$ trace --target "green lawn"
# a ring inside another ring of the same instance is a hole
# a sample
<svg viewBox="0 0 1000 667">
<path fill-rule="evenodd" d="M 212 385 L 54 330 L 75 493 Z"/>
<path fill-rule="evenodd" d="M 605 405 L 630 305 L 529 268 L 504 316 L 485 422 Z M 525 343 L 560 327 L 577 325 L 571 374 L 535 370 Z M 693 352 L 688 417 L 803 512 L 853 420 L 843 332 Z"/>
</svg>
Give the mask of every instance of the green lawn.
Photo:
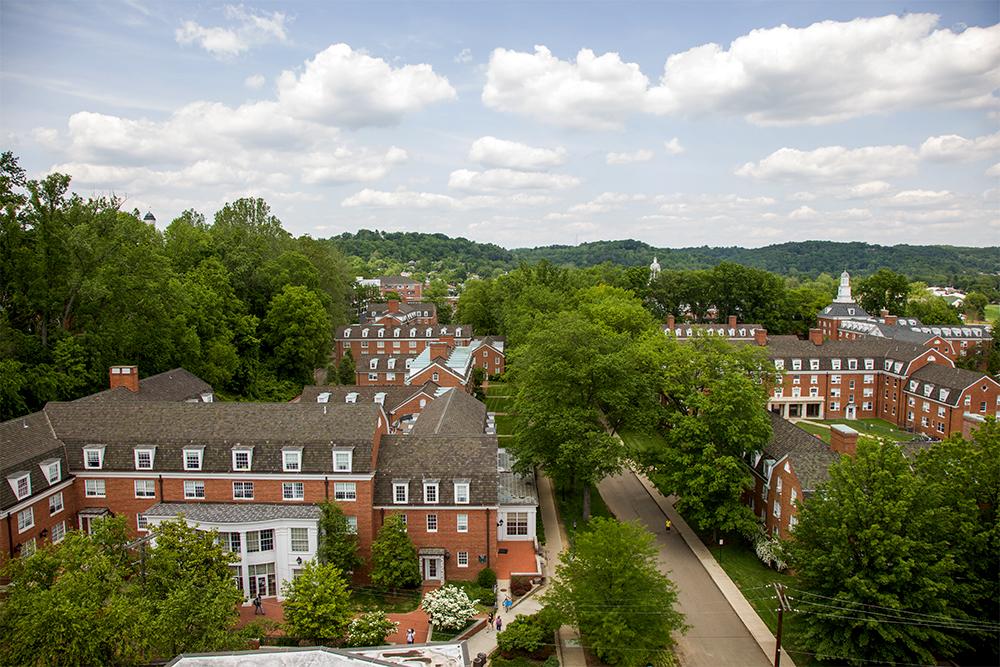
<svg viewBox="0 0 1000 667">
<path fill-rule="evenodd" d="M 505 413 L 510 412 L 513 408 L 514 399 L 510 397 L 487 396 L 485 403 L 488 411 L 491 412 Z"/>
<path fill-rule="evenodd" d="M 571 544 L 574 540 L 575 532 L 586 529 L 587 524 L 582 520 L 583 498 L 582 485 L 575 488 L 566 488 L 558 486 L 554 489 L 556 503 L 560 520 L 567 531 Z M 614 518 L 601 497 L 596 485 L 591 485 L 591 518 L 598 517 Z"/>
<path fill-rule="evenodd" d="M 799 422 L 795 425 L 829 444 L 830 441 L 830 429 L 817 425 Z"/>
<path fill-rule="evenodd" d="M 995 322 L 1000 319 L 1000 304 L 988 304 L 985 310 L 986 320 L 991 323 Z"/>
<path fill-rule="evenodd" d="M 421 598 L 421 591 L 402 591 L 396 594 L 380 591 L 370 588 L 356 588 L 351 590 L 351 600 L 353 608 L 359 611 L 369 611 L 382 610 L 388 613 L 405 613 L 416 610 Z"/>
<path fill-rule="evenodd" d="M 839 419 L 833 420 L 823 420 L 819 423 L 830 424 L 845 424 L 856 430 L 862 434 L 879 437 L 898 442 L 912 440 L 914 435 L 900 430 L 894 425 L 887 421 L 880 419 L 859 419 L 855 420 Z"/>
<path fill-rule="evenodd" d="M 650 434 L 633 431 L 621 431 L 619 434 L 629 450 L 637 454 L 653 448 L 657 448 L 664 447 L 666 443 L 661 435 L 657 433 Z"/>
<path fill-rule="evenodd" d="M 495 598 L 492 590 L 483 588 L 475 581 L 470 581 L 448 580 L 445 585 L 459 588 L 465 591 L 470 598 L 478 601 L 476 607 L 479 612 L 487 612 L 494 606 Z"/>
<path fill-rule="evenodd" d="M 513 435 L 514 425 L 514 416 L 510 415 L 500 415 L 496 417 L 496 422 L 497 434 L 502 436 L 507 435 Z"/>
<path fill-rule="evenodd" d="M 487 396 L 503 396 L 510 395 L 511 389 L 509 385 L 505 383 L 490 383 L 486 389 Z"/>
</svg>

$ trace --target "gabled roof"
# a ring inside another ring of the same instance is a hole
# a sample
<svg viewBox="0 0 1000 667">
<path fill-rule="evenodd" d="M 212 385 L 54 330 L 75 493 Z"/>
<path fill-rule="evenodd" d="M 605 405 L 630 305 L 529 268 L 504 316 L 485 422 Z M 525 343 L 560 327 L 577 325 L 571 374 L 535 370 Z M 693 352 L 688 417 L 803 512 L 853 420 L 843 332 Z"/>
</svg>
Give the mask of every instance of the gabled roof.
<svg viewBox="0 0 1000 667">
<path fill-rule="evenodd" d="M 249 523 L 283 519 L 297 519 L 318 520 L 322 513 L 318 506 L 311 504 L 303 504 L 233 503 L 168 502 L 160 502 L 142 514 L 147 517 L 158 518 L 171 518 L 183 515 L 186 519 L 196 522 L 219 523 Z"/>
<path fill-rule="evenodd" d="M 6 478 L 15 473 L 28 472 L 30 477 L 32 496 L 50 487 L 39 466 L 41 462 L 51 459 L 58 459 L 63 462 L 62 479 L 66 478 L 68 474 L 64 450 L 61 443 L 55 436 L 44 412 L 38 412 L 0 423 L 0 494 L 0 508 L 5 509 L 13 506 L 19 502 Z"/>
<path fill-rule="evenodd" d="M 984 373 L 958 368 L 947 367 L 929 363 L 912 374 L 904 386 L 904 391 L 953 406 L 957 406 L 965 389 L 981 382 L 985 384 L 998 384 Z"/>
<path fill-rule="evenodd" d="M 496 506 L 498 494 L 497 473 L 497 440 L 495 436 L 478 435 L 458 436 L 424 436 L 412 434 L 383 436 L 379 451 L 379 460 L 375 483 L 374 504 L 378 506 L 393 506 L 393 481 L 409 480 L 409 505 L 423 505 L 422 480 L 436 479 L 439 485 L 439 506 L 454 506 L 454 481 L 467 481 L 470 485 L 470 505 Z"/>
<path fill-rule="evenodd" d="M 876 370 L 881 370 L 882 366 L 879 362 L 887 358 L 908 363 L 927 353 L 935 353 L 933 349 L 907 343 L 872 337 L 867 337 L 854 340 L 826 340 L 820 345 L 815 345 L 811 341 L 799 339 L 791 335 L 783 335 L 769 337 L 767 347 L 769 359 L 804 359 L 817 358 L 821 360 L 820 370 L 831 370 L 829 359 L 858 359 L 871 358 L 876 360 Z M 840 370 L 847 370 L 846 366 Z"/>
<path fill-rule="evenodd" d="M 844 303 L 833 302 L 818 313 L 817 318 L 836 319 L 843 319 L 847 320 L 854 319 L 867 319 L 871 316 L 861 306 L 855 303 Z"/>
<path fill-rule="evenodd" d="M 671 328 L 665 324 L 660 327 L 665 334 L 672 335 L 681 340 L 700 336 L 724 338 L 735 340 L 753 340 L 758 330 L 763 329 L 762 325 L 758 324 L 738 323 L 735 327 L 731 327 L 726 323 L 680 323 Z"/>
<path fill-rule="evenodd" d="M 773 431 L 772 437 L 764 447 L 763 454 L 757 466 L 758 471 L 762 476 L 765 458 L 778 462 L 787 457 L 804 493 L 811 493 L 821 484 L 829 479 L 829 467 L 840 458 L 826 443 L 777 415 L 769 412 Z"/>
<path fill-rule="evenodd" d="M 413 427 L 411 434 L 416 436 L 431 435 L 481 435 L 485 432 L 486 414 L 486 405 L 459 388 L 448 388 L 426 407 Z"/>
<path fill-rule="evenodd" d="M 469 325 L 439 325 L 417 324 L 409 322 L 394 324 L 375 324 L 371 323 L 353 324 L 338 327 L 335 332 L 335 339 L 352 341 L 404 339 L 436 339 L 444 337 L 457 337 L 462 339 L 471 338 L 473 334 L 473 328 Z M 410 329 L 414 329 L 414 336 L 410 335 Z M 363 333 L 367 329 L 369 334 L 365 337 Z M 381 336 L 377 333 L 381 330 L 385 333 Z M 398 328 L 399 336 L 395 335 Z"/>
<path fill-rule="evenodd" d="M 320 395 L 327 394 L 323 402 L 329 404 L 346 403 L 346 399 L 349 394 L 357 394 L 355 403 L 367 403 L 374 402 L 377 394 L 385 394 L 383 405 L 388 412 L 392 412 L 398 407 L 422 393 L 433 399 L 438 386 L 431 381 L 420 386 L 387 386 L 365 385 L 309 386 L 304 387 L 298 402 L 307 403 L 319 403 Z"/>
<path fill-rule="evenodd" d="M 103 401 L 170 401 L 179 402 L 199 399 L 204 394 L 213 392 L 212 386 L 183 368 L 175 369 L 147 377 L 139 381 L 139 392 L 133 392 L 124 388 L 109 389 L 78 399 L 77 402 Z"/>
</svg>

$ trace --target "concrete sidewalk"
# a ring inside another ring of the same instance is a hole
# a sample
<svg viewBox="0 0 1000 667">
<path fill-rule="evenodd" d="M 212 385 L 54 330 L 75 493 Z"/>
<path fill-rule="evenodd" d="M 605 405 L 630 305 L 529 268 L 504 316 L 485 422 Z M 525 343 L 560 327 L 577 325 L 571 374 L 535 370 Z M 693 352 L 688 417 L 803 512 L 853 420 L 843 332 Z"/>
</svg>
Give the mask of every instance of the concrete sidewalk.
<svg viewBox="0 0 1000 667">
<path fill-rule="evenodd" d="M 539 509 L 542 514 L 546 542 L 543 548 L 543 572 L 547 582 L 552 581 L 559 555 L 568 543 L 568 539 L 558 519 L 551 482 L 547 477 L 539 474 L 537 478 L 537 488 L 539 499 Z M 561 665 L 565 667 L 586 667 L 583 651 L 579 646 L 579 638 L 574 628 L 566 626 L 560 629 L 557 647 Z M 498 605 L 498 613 L 505 627 L 519 615 L 532 615 L 542 608 L 539 598 L 546 588 L 547 584 L 519 601 L 508 611 L 503 611 L 502 605 Z M 497 647 L 497 634 L 494 627 L 486 627 L 466 640 L 469 657 L 474 659 L 478 653 L 491 654 Z M 499 603 L 509 590 L 509 580 L 498 580 Z"/>
<path fill-rule="evenodd" d="M 619 520 L 639 520 L 656 536 L 660 568 L 676 584 L 678 591 L 678 608 L 685 616 L 691 630 L 676 637 L 680 664 L 686 667 L 768 667 L 773 657 L 774 639 L 766 626 L 694 533 L 674 509 L 672 503 L 655 489 L 647 480 L 642 481 L 630 470 L 620 475 L 604 479 L 599 486 L 602 497 Z M 782 666 L 795 667 L 790 658 L 782 652 Z M 673 529 L 667 534 L 664 524 L 664 516 L 671 518 Z"/>
</svg>

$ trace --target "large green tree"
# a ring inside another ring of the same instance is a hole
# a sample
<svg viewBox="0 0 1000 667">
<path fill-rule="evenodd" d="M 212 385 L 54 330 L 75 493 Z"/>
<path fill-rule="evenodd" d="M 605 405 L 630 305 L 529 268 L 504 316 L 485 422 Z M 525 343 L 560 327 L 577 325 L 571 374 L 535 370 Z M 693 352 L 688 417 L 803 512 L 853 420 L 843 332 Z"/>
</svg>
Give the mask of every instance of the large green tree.
<svg viewBox="0 0 1000 667">
<path fill-rule="evenodd" d="M 371 579 L 373 584 L 381 588 L 394 590 L 418 586 L 422 580 L 416 548 L 407 533 L 406 527 L 400 515 L 389 515 L 384 522 L 371 546 Z"/>
<path fill-rule="evenodd" d="M 574 548 L 561 554 L 556 577 L 544 597 L 545 603 L 555 609 L 564 621 L 579 628 L 585 645 L 606 664 L 632 666 L 668 660 L 675 642 L 674 634 L 685 630 L 683 615 L 676 610 L 676 588 L 658 568 L 654 536 L 637 523 L 623 523 L 599 517 L 589 524 L 588 530 L 577 534 Z"/>
<path fill-rule="evenodd" d="M 313 369 L 325 366 L 330 350 L 332 327 L 329 316 L 317 294 L 303 286 L 287 286 L 272 299 L 262 326 L 264 333 L 263 340 L 273 355 L 274 365 L 280 376 L 300 382 L 309 382 Z"/>
<path fill-rule="evenodd" d="M 321 563 L 329 563 L 337 566 L 344 573 L 351 573 L 363 563 L 358 553 L 358 538 L 340 507 L 336 503 L 324 502 L 320 504 L 321 516 L 319 524 L 319 542 L 316 556 Z"/>
<path fill-rule="evenodd" d="M 910 287 L 906 276 L 886 268 L 882 268 L 870 276 L 853 281 L 852 294 L 861 306 L 870 313 L 877 316 L 883 308 L 893 314 L 902 316 L 907 313 L 907 304 Z"/>
<path fill-rule="evenodd" d="M 341 570 L 332 563 L 321 564 L 315 561 L 308 561 L 302 568 L 297 577 L 285 582 L 283 608 L 286 633 L 293 637 L 318 641 L 331 641 L 343 638 L 351 622 L 352 611 L 348 586 Z"/>
<path fill-rule="evenodd" d="M 851 664 L 894 663 L 934 664 L 938 658 L 950 656 L 966 644 L 955 630 L 967 626 L 968 613 L 956 602 L 970 592 L 950 541 L 967 533 L 966 526 L 953 526 L 954 511 L 947 504 L 938 485 L 924 484 L 896 444 L 866 439 L 859 443 L 856 457 L 844 457 L 830 469 L 830 480 L 799 509 L 797 529 L 787 548 L 801 591 L 794 594 L 801 629 L 800 640 L 821 659 L 845 660 Z"/>
</svg>

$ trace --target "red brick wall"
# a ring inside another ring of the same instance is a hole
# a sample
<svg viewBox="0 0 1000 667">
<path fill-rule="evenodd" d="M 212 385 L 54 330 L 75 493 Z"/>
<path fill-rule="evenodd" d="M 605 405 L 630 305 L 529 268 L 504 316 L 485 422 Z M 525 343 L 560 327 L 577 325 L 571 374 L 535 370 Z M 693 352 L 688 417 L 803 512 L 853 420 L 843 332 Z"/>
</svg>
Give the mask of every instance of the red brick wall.
<svg viewBox="0 0 1000 667">
<path fill-rule="evenodd" d="M 505 371 L 505 356 L 490 347 L 485 347 L 478 349 L 473 353 L 473 366 L 482 368 L 486 371 L 488 375 L 501 374 Z"/>
<path fill-rule="evenodd" d="M 445 561 L 445 578 L 449 580 L 473 580 L 477 573 L 488 565 L 494 568 L 496 559 L 496 514 L 494 510 L 471 509 L 465 510 L 440 509 L 436 510 L 397 509 L 385 510 L 383 515 L 406 514 L 408 534 L 418 550 L 423 547 L 446 549 L 450 556 Z M 467 514 L 469 518 L 469 533 L 458 533 L 456 529 L 457 515 L 461 513 Z M 438 531 L 430 534 L 426 529 L 426 515 L 432 513 L 438 515 Z M 457 551 L 469 551 L 469 567 L 457 567 Z M 484 564 L 477 562 L 480 554 L 488 555 L 488 563 Z"/>
<path fill-rule="evenodd" d="M 40 548 L 51 539 L 51 532 L 52 526 L 62 521 L 66 521 L 66 531 L 72 530 L 76 528 L 77 499 L 73 484 L 62 489 L 64 509 L 53 516 L 49 515 L 49 495 L 34 501 L 31 505 L 33 512 L 34 526 L 23 533 L 18 532 L 17 513 L 11 513 L 0 525 L 0 562 L 10 555 L 12 544 L 8 536 L 12 537 L 14 545 L 22 544 L 30 539 L 35 538 L 36 548 Z M 42 539 L 40 535 L 43 530 L 47 530 L 46 538 Z M 10 530 L 8 534 L 8 522 Z"/>
</svg>

